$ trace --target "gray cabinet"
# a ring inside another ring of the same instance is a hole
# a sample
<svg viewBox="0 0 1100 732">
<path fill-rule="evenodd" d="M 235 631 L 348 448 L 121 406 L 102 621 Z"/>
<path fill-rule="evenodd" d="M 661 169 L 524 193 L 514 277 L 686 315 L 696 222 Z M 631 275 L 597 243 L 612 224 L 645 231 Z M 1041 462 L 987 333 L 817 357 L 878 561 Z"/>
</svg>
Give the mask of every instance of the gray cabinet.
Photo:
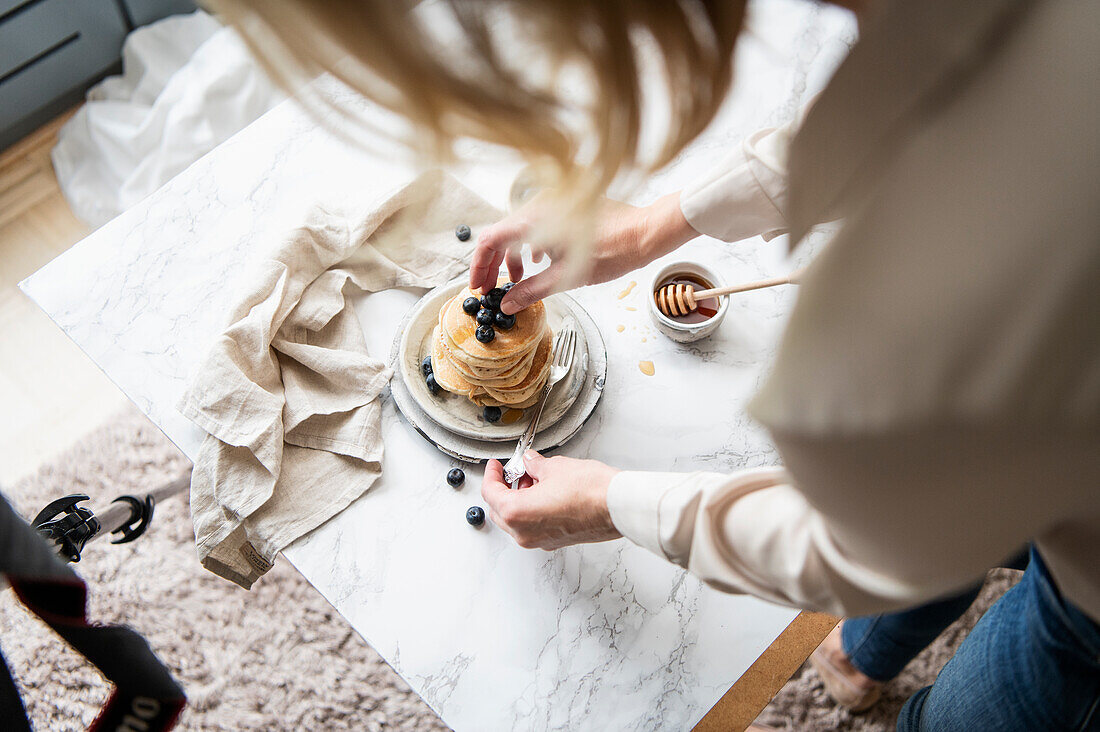
<svg viewBox="0 0 1100 732">
<path fill-rule="evenodd" d="M 91 84 L 118 68 L 123 39 L 133 27 L 170 14 L 194 9 L 194 3 L 182 0 L 0 0 L 0 149 L 5 148 L 63 110 L 77 103 Z"/>
<path fill-rule="evenodd" d="M 121 0 L 123 10 L 128 16 L 129 21 L 136 27 L 141 26 L 170 15 L 188 13 L 195 10 L 196 6 L 194 0 Z"/>
</svg>

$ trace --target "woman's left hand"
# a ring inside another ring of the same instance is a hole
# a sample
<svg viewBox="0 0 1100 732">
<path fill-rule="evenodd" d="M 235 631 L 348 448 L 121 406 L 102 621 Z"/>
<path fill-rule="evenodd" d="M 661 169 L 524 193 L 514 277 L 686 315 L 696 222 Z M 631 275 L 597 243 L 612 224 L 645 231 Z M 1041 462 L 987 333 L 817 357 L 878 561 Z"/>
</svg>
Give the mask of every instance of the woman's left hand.
<svg viewBox="0 0 1100 732">
<path fill-rule="evenodd" d="M 487 465 L 482 486 L 482 496 L 488 504 L 491 520 L 511 535 L 521 547 L 551 550 L 575 544 L 612 540 L 622 536 L 612 523 L 607 505 L 607 492 L 610 481 L 619 471 L 595 460 L 580 460 L 558 456 L 547 458 L 529 450 L 523 457 L 527 473 L 521 480 L 519 489 L 512 490 L 504 480 L 503 467 L 499 461 L 491 460 Z"/>
</svg>

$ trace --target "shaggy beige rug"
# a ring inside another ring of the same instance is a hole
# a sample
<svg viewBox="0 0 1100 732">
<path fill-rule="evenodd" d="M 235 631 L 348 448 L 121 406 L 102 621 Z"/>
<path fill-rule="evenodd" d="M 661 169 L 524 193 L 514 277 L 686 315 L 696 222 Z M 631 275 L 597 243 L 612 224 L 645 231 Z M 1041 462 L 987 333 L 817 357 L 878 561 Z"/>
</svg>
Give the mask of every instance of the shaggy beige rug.
<svg viewBox="0 0 1100 732">
<path fill-rule="evenodd" d="M 249 593 L 203 570 L 196 560 L 186 498 L 180 495 L 159 505 L 150 531 L 132 544 L 115 546 L 102 539 L 90 544 L 76 569 L 89 585 L 89 617 L 99 622 L 128 624 L 143 634 L 183 685 L 189 697 L 178 730 L 447 730 L 445 725 L 287 562 L 282 560 Z M 28 519 L 50 500 L 76 491 L 89 494 L 98 506 L 120 494 L 141 492 L 176 477 L 187 468 L 187 460 L 141 415 L 130 411 L 91 434 L 77 446 L 27 480 L 2 489 L 16 508 Z M 0 646 L 9 661 L 36 730 L 83 730 L 91 722 L 109 692 L 105 680 L 5 591 L 0 594 Z M 992 573 L 982 596 L 969 611 L 887 688 L 883 702 L 867 713 L 853 716 L 831 704 L 814 672 L 806 665 L 784 688 L 758 720 L 788 730 L 891 730 L 903 700 L 932 679 L 984 610 L 1017 579 L 1018 574 L 1005 570 Z"/>
<path fill-rule="evenodd" d="M 97 622 L 126 623 L 144 635 L 183 686 L 189 698 L 177 730 L 444 730 L 448 729 L 286 560 L 279 562 L 249 593 L 205 571 L 196 559 L 186 497 L 181 494 L 158 505 L 150 532 L 129 545 L 111 545 L 103 538 L 90 544 L 75 569 L 89 585 L 89 617 Z M 152 424 L 134 411 L 107 424 L 31 478 L 1 489 L 19 512 L 29 519 L 51 499 L 70 493 L 85 492 L 99 506 L 123 493 L 138 493 L 176 477 L 188 467 L 187 460 Z M 108 686 L 98 673 L 6 592 L 0 593 L 0 645 L 15 676 L 35 730 L 85 730 L 107 698 Z"/>
</svg>

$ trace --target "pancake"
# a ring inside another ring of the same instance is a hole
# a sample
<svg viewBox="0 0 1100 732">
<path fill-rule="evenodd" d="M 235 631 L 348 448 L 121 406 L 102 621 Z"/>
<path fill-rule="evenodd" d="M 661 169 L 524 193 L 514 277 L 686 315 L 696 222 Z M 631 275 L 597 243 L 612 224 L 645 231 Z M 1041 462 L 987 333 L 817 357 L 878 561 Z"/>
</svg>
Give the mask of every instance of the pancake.
<svg viewBox="0 0 1100 732">
<path fill-rule="evenodd" d="M 530 371 L 526 380 L 516 387 L 505 389 L 497 389 L 490 386 L 476 385 L 473 393 L 468 395 L 471 400 L 480 405 L 512 406 L 527 405 L 536 400 L 549 374 L 549 346 L 542 363 L 538 363 L 540 357 L 536 356 L 535 366 Z"/>
<path fill-rule="evenodd" d="M 466 396 L 480 406 L 508 406 L 523 408 L 537 401 L 539 393 L 549 374 L 552 345 L 552 338 L 549 331 L 536 351 L 531 365 L 522 381 L 510 387 L 497 387 L 481 382 L 461 380 L 455 380 L 454 384 L 456 388 L 447 390 Z M 453 367 L 449 364 L 444 362 L 445 372 Z M 444 378 L 449 380 L 453 373 L 447 373 Z M 444 384 L 437 378 L 437 383 Z"/>
<path fill-rule="evenodd" d="M 484 389 L 488 396 L 498 400 L 508 402 L 518 400 L 525 400 L 538 392 L 546 381 L 550 367 L 551 343 L 551 337 L 549 332 L 537 348 L 531 368 L 523 381 L 513 387 L 500 388 L 487 384 L 478 384 Z"/>
<path fill-rule="evenodd" d="M 506 354 L 502 347 L 498 359 L 491 361 L 481 357 L 471 356 L 452 336 L 448 329 L 450 322 L 450 310 L 455 307 L 461 312 L 460 306 L 451 301 L 442 308 L 439 315 L 439 333 L 444 346 L 455 362 L 457 368 L 471 378 L 491 378 L 500 376 L 510 371 L 520 364 L 529 353 L 533 351 L 534 344 L 525 350 L 514 350 Z M 463 312 L 463 317 L 474 320 Z M 468 340 L 477 343 L 476 337 Z"/>
<path fill-rule="evenodd" d="M 529 365 L 538 344 L 534 343 L 528 351 L 518 353 L 508 359 L 503 359 L 497 364 L 491 367 L 481 366 L 469 363 L 469 358 L 447 335 L 440 327 L 439 336 L 444 348 L 455 363 L 456 368 L 468 377 L 474 379 L 487 379 L 508 378 L 520 371 L 525 372 Z"/>
<path fill-rule="evenodd" d="M 476 320 L 462 309 L 463 300 L 477 295 L 465 288 L 441 307 L 437 325 L 431 336 L 431 356 L 436 383 L 446 391 L 466 397 L 479 406 L 525 408 L 534 404 L 549 374 L 552 339 L 543 303 L 539 302 L 517 313 L 514 326 L 509 329 L 494 329 L 495 339 L 488 343 L 482 343 L 475 338 Z"/>
<path fill-rule="evenodd" d="M 486 395 L 473 398 L 470 400 L 479 406 L 485 407 L 489 407 L 493 406 L 502 408 L 523 409 L 533 406 L 537 403 L 539 395 L 537 392 L 527 400 L 519 403 L 507 403 L 496 400 Z"/>
<path fill-rule="evenodd" d="M 517 313 L 515 325 L 509 330 L 495 329 L 496 337 L 488 344 L 481 343 L 475 338 L 476 320 L 462 310 L 462 303 L 466 298 L 476 296 L 467 288 L 465 288 L 440 310 L 440 324 L 443 331 L 456 350 L 460 351 L 468 365 L 486 368 L 500 367 L 503 363 L 513 365 L 518 354 L 524 354 L 535 347 L 544 334 L 547 327 L 545 308 L 542 302 L 538 302 Z"/>
<path fill-rule="evenodd" d="M 441 341 L 437 336 L 438 330 L 438 325 L 432 336 L 432 351 L 431 355 L 432 367 L 436 382 L 440 387 L 449 392 L 469 397 L 475 393 L 476 387 L 465 378 L 455 367 L 443 349 Z"/>
<path fill-rule="evenodd" d="M 506 388 L 516 386 L 526 379 L 532 365 L 537 348 L 533 349 L 512 367 L 498 374 L 486 374 L 482 369 L 482 375 L 472 372 L 454 353 L 445 341 L 445 337 L 437 326 L 433 334 L 433 355 L 438 348 L 442 354 L 446 356 L 450 368 L 456 370 L 465 380 L 498 388 Z"/>
</svg>

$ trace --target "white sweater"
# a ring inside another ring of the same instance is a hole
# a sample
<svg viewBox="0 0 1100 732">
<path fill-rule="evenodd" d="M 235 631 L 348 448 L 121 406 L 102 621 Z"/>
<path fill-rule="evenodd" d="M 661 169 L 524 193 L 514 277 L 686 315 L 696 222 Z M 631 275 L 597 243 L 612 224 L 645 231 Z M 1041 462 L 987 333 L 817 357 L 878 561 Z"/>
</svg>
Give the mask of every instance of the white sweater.
<svg viewBox="0 0 1100 732">
<path fill-rule="evenodd" d="M 1066 598 L 1100 622 L 1100 206 L 1100 98 L 1095 81 L 1100 62 L 1100 3 L 1088 0 L 893 3 L 880 12 L 794 135 L 791 128 L 764 131 L 748 139 L 724 166 L 682 193 L 682 211 L 697 231 L 726 240 L 791 231 L 799 238 L 812 224 L 841 215 L 844 227 L 807 272 L 770 377 L 750 406 L 751 414 L 769 429 L 787 467 L 722 474 L 621 473 L 607 495 L 613 522 L 625 536 L 693 572 L 717 588 L 844 615 L 870 614 L 917 604 L 968 585 L 1033 540 Z"/>
</svg>

